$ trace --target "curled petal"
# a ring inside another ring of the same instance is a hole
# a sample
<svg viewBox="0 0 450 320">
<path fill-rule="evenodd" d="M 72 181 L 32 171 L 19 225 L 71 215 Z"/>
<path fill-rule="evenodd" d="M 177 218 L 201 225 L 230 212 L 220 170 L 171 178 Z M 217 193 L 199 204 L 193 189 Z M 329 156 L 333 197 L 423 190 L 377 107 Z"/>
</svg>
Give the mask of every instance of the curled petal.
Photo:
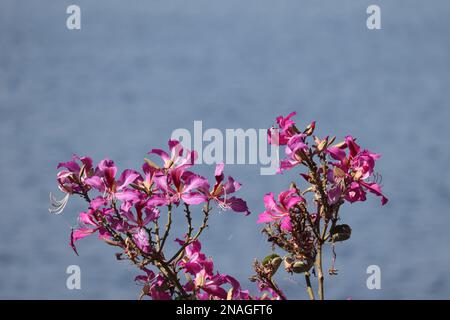
<svg viewBox="0 0 450 320">
<path fill-rule="evenodd" d="M 241 212 L 246 214 L 244 215 L 249 215 L 250 213 L 246 201 L 240 198 L 232 197 L 226 201 L 226 202 L 234 212 Z"/>
<path fill-rule="evenodd" d="M 373 193 L 378 196 L 381 197 L 381 204 L 384 205 L 388 202 L 388 200 L 382 193 L 380 186 L 376 183 L 368 183 L 361 181 L 360 180 L 360 184 L 366 188 L 369 192 Z"/>
</svg>

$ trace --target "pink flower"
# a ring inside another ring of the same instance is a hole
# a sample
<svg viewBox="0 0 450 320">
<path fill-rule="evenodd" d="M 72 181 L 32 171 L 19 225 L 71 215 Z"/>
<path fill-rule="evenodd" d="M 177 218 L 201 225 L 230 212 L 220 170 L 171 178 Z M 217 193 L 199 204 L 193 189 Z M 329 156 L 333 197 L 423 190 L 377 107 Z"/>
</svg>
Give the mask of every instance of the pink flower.
<svg viewBox="0 0 450 320">
<path fill-rule="evenodd" d="M 282 160 L 278 173 L 287 170 L 294 168 L 296 166 L 301 164 L 304 159 L 301 154 L 302 152 L 308 149 L 307 143 L 306 145 L 305 140 L 306 134 L 297 134 L 289 138 L 285 151 L 286 155 L 286 159 Z"/>
<path fill-rule="evenodd" d="M 246 215 L 251 214 L 246 203 L 243 199 L 235 197 L 229 197 L 229 195 L 234 193 L 241 188 L 241 184 L 237 182 L 231 177 L 229 176 L 226 182 L 224 184 L 224 173 L 223 175 L 224 163 L 220 163 L 216 165 L 215 176 L 216 183 L 211 191 L 209 191 L 209 184 L 204 193 L 209 193 L 209 198 L 215 201 L 223 210 L 230 209 L 236 212 L 242 212 Z"/>
<path fill-rule="evenodd" d="M 291 118 L 296 115 L 296 112 L 292 112 L 286 117 L 281 116 L 277 117 L 276 121 L 278 125 L 278 128 L 272 127 L 268 130 L 268 140 L 269 144 L 280 145 L 286 145 L 291 137 L 297 133 L 295 126 L 295 122 Z"/>
<path fill-rule="evenodd" d="M 59 163 L 57 169 L 64 168 L 68 169 L 58 172 L 57 177 L 58 185 L 60 190 L 67 193 L 71 194 L 75 192 L 82 192 L 80 184 L 84 184 L 85 180 L 93 174 L 92 165 L 92 159 L 88 157 L 80 157 L 76 155 L 73 155 L 72 160 L 67 162 Z M 82 167 L 77 161 L 81 162 Z"/>
<path fill-rule="evenodd" d="M 276 221 L 281 221 L 281 228 L 290 231 L 291 229 L 290 215 L 290 211 L 292 208 L 300 203 L 305 202 L 304 198 L 297 195 L 295 189 L 290 189 L 280 193 L 278 199 L 279 204 L 276 203 L 274 197 L 273 193 L 266 194 L 264 197 L 264 202 L 266 210 L 262 213 L 259 216 L 257 223 L 268 223 Z"/>
<path fill-rule="evenodd" d="M 122 193 L 129 184 L 134 182 L 140 175 L 135 171 L 130 169 L 124 170 L 116 182 L 115 177 L 117 172 L 117 168 L 112 160 L 104 159 L 98 165 L 95 171 L 95 175 L 87 179 L 86 180 L 86 184 L 94 188 L 103 193 L 108 193 L 110 197 L 120 197 L 120 193 Z"/>
<path fill-rule="evenodd" d="M 178 205 L 180 201 L 184 201 L 186 204 L 193 205 L 197 205 L 207 201 L 207 197 L 198 190 L 203 190 L 208 187 L 208 183 L 206 179 L 200 176 L 184 170 L 181 166 L 170 171 L 168 175 L 162 175 L 156 176 L 154 180 L 158 187 L 163 193 L 166 200 L 166 204 L 173 203 Z"/>
<path fill-rule="evenodd" d="M 163 165 L 162 169 L 168 170 L 168 171 L 179 168 L 186 169 L 194 165 L 194 160 L 195 162 L 196 155 L 195 151 L 186 150 L 186 154 L 184 154 L 184 150 L 180 142 L 175 140 L 169 140 L 168 145 L 169 145 L 170 155 L 164 151 L 160 149 L 153 149 L 147 153 L 150 154 L 155 154 L 161 157 L 163 161 Z M 161 169 L 161 168 L 154 164 L 156 169 Z"/>
<path fill-rule="evenodd" d="M 127 219 L 129 223 L 133 224 L 140 228 L 144 227 L 151 222 L 156 220 L 159 218 L 160 212 L 158 209 L 151 205 L 149 205 L 147 200 L 142 199 L 135 202 L 130 201 L 124 202 L 121 206 L 120 210 L 120 214 Z M 136 212 L 134 214 L 132 208 Z"/>
<path fill-rule="evenodd" d="M 172 300 L 172 295 L 168 289 L 168 286 L 164 277 L 160 274 L 157 275 L 152 271 L 144 267 L 142 269 L 145 273 L 145 275 L 136 276 L 135 281 L 147 288 L 146 293 L 149 296 L 154 300 Z"/>
<path fill-rule="evenodd" d="M 141 270 L 145 272 L 145 275 L 139 275 L 135 277 L 135 281 L 143 285 L 150 283 L 155 279 L 155 273 L 151 270 L 148 269 L 144 267 L 143 269 Z"/>
<path fill-rule="evenodd" d="M 211 258 L 206 258 L 205 254 L 201 252 L 201 243 L 197 240 L 187 246 L 185 250 L 185 255 L 178 265 L 182 268 L 184 272 L 193 275 L 194 277 L 193 281 L 188 283 L 184 286 L 186 291 L 196 293 L 196 297 L 201 300 L 220 299 L 226 299 L 229 297 L 233 299 L 249 299 L 249 292 L 242 290 L 239 282 L 234 278 L 228 275 L 214 273 L 214 265 Z M 181 246 L 185 243 L 183 240 L 178 239 L 176 240 Z M 223 286 L 227 285 L 232 287 L 227 291 Z"/>
<path fill-rule="evenodd" d="M 96 214 L 105 216 L 111 213 L 111 209 L 95 210 L 91 209 L 87 212 L 80 212 L 78 219 L 80 226 L 78 229 L 72 231 L 71 236 L 70 245 L 77 255 L 78 253 L 75 246 L 75 242 L 92 234 L 98 231 L 99 233 L 99 239 L 109 239 L 110 235 L 107 230 L 103 227 L 96 216 Z"/>
<path fill-rule="evenodd" d="M 345 175 L 345 177 L 336 176 L 330 171 L 333 180 L 341 187 L 338 188 L 342 189 L 341 178 L 348 185 L 344 196 L 346 200 L 352 203 L 358 201 L 366 201 L 366 191 L 373 193 L 381 198 L 382 205 L 386 204 L 388 200 L 382 193 L 379 185 L 375 182 L 366 181 L 374 174 L 375 163 L 381 156 L 366 150 L 361 151 L 360 147 L 352 136 L 347 136 L 343 145 L 339 147 L 331 147 L 326 150 L 332 158 L 340 162 L 331 164 L 340 169 Z M 348 156 L 344 149 L 348 148 L 349 151 Z M 337 190 L 334 190 L 334 195 L 337 195 Z M 330 192 L 329 194 L 329 201 L 330 199 Z"/>
<path fill-rule="evenodd" d="M 213 268 L 214 268 L 212 259 L 207 259 L 205 255 L 201 251 L 201 243 L 197 240 L 189 244 L 185 249 L 185 255 L 183 259 L 179 262 L 179 266 L 184 269 L 188 273 L 194 275 L 198 273 L 203 270 L 209 275 L 213 275 Z M 181 245 L 184 245 L 185 241 L 178 239 L 175 240 Z"/>
</svg>

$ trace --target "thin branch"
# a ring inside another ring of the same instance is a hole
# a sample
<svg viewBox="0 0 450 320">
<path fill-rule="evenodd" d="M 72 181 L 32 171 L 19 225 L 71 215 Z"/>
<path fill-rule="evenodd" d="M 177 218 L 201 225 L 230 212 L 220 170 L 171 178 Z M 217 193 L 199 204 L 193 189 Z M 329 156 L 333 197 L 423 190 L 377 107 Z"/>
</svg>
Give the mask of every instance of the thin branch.
<svg viewBox="0 0 450 320">
<path fill-rule="evenodd" d="M 186 241 L 177 252 L 173 255 L 171 259 L 169 259 L 168 264 L 172 263 L 174 260 L 178 259 L 182 252 L 184 252 L 185 248 L 192 243 L 198 239 L 198 238 L 207 226 L 207 224 L 209 216 L 211 209 L 209 206 L 209 202 L 207 202 L 207 203 L 203 209 L 204 216 L 202 224 L 199 228 L 196 234 L 191 238 Z"/>
<path fill-rule="evenodd" d="M 315 298 L 314 291 L 313 291 L 310 279 L 310 275 L 309 272 L 304 272 L 306 284 L 307 285 L 306 289 L 308 294 L 310 298 L 310 300 L 315 300 Z"/>
<path fill-rule="evenodd" d="M 158 253 L 159 253 L 163 250 L 164 246 L 169 234 L 172 222 L 172 205 L 170 204 L 166 207 L 168 207 L 168 218 L 167 223 L 165 227 L 165 231 L 161 241 L 161 244 Z"/>
</svg>

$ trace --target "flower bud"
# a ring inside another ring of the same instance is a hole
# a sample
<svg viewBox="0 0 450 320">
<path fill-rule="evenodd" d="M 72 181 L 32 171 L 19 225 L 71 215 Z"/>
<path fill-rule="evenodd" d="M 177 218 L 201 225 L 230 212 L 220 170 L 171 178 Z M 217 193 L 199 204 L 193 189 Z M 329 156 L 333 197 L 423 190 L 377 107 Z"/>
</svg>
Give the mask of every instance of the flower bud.
<svg viewBox="0 0 450 320">
<path fill-rule="evenodd" d="M 328 143 L 327 139 L 323 139 L 325 140 L 320 141 L 317 146 L 317 150 L 320 152 L 322 152 L 327 145 Z"/>
<path fill-rule="evenodd" d="M 315 121 L 314 121 L 308 125 L 304 132 L 304 134 L 306 134 L 308 136 L 312 135 L 314 131 L 315 127 Z"/>
<path fill-rule="evenodd" d="M 333 147 L 338 148 L 344 148 L 346 146 L 346 142 L 344 141 L 340 141 L 342 142 L 337 143 L 334 145 L 333 146 Z"/>
</svg>

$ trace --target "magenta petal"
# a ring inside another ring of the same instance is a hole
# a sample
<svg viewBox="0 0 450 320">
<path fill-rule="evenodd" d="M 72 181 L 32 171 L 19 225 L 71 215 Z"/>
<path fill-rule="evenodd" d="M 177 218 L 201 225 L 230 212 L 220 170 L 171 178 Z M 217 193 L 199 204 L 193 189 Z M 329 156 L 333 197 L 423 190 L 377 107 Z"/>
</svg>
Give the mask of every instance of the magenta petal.
<svg viewBox="0 0 450 320">
<path fill-rule="evenodd" d="M 183 150 L 182 146 L 179 141 L 175 140 L 170 140 L 168 141 L 169 149 L 172 154 L 172 159 L 182 156 L 183 152 Z"/>
<path fill-rule="evenodd" d="M 224 169 L 224 163 L 222 162 L 217 164 L 215 170 L 215 175 L 216 183 L 218 184 L 223 181 L 224 177 L 223 171 Z"/>
<path fill-rule="evenodd" d="M 78 220 L 81 224 L 90 225 L 96 227 L 97 227 L 97 224 L 91 215 L 85 212 L 81 212 L 79 215 Z"/>
<path fill-rule="evenodd" d="M 223 188 L 226 195 L 233 193 L 237 191 L 241 188 L 241 184 L 237 182 L 231 177 L 229 176 L 226 183 L 223 184 Z"/>
<path fill-rule="evenodd" d="M 207 201 L 207 197 L 205 195 L 197 193 L 191 192 L 193 193 L 185 193 L 181 195 L 182 200 L 187 204 L 192 205 L 197 205 L 203 203 Z"/>
<path fill-rule="evenodd" d="M 190 192 L 195 189 L 209 190 L 209 185 L 207 180 L 203 177 L 195 175 L 192 175 L 186 182 L 183 192 Z"/>
<path fill-rule="evenodd" d="M 142 250 L 143 252 L 148 253 L 150 252 L 150 242 L 148 233 L 144 228 L 140 228 L 137 233 L 136 232 L 133 236 L 133 238 L 138 248 Z"/>
<path fill-rule="evenodd" d="M 286 216 L 283 217 L 281 221 L 281 225 L 280 225 L 282 229 L 289 231 L 291 231 L 292 227 L 290 217 L 286 215 Z"/>
<path fill-rule="evenodd" d="M 167 179 L 167 176 L 163 175 L 158 175 L 154 177 L 154 181 L 157 186 L 160 190 L 164 192 L 168 192 L 169 191 L 169 187 Z"/>
<path fill-rule="evenodd" d="M 88 236 L 92 234 L 97 230 L 95 229 L 85 228 L 81 228 L 74 231 L 72 235 L 73 243 Z"/>
<path fill-rule="evenodd" d="M 219 286 L 217 285 L 212 284 L 210 285 L 205 285 L 202 289 L 209 294 L 213 296 L 217 297 L 221 299 L 226 299 L 227 297 L 227 291 Z"/>
<path fill-rule="evenodd" d="M 71 231 L 70 240 L 70 245 L 72 249 L 73 249 L 77 256 L 78 255 L 79 255 L 76 248 L 75 243 L 74 236 L 73 238 L 74 232 L 73 228 Z"/>
<path fill-rule="evenodd" d="M 107 200 L 104 198 L 100 196 L 98 197 L 97 197 L 90 202 L 90 207 L 92 210 L 96 210 L 102 207 L 107 205 Z"/>
<path fill-rule="evenodd" d="M 274 199 L 274 194 L 271 192 L 264 196 L 264 204 L 266 209 L 271 211 L 272 210 L 276 209 L 279 210 L 279 209 Z"/>
<path fill-rule="evenodd" d="M 337 203 L 340 199 L 342 192 L 342 190 L 338 187 L 336 186 L 329 190 L 327 194 L 328 201 L 330 205 Z"/>
<path fill-rule="evenodd" d="M 148 154 L 155 154 L 159 156 L 164 160 L 162 161 L 166 161 L 170 160 L 169 155 L 164 151 L 160 149 L 153 149 L 149 151 Z"/>
<path fill-rule="evenodd" d="M 153 195 L 147 202 L 148 205 L 155 206 L 161 206 L 169 204 L 169 201 L 164 197 L 157 195 Z"/>
<path fill-rule="evenodd" d="M 110 187 L 113 185 L 116 173 L 117 173 L 117 168 L 115 165 L 114 161 L 108 159 L 104 159 L 98 164 L 98 168 L 103 175 L 105 179 L 106 184 Z"/>
<path fill-rule="evenodd" d="M 329 147 L 327 150 L 330 155 L 336 160 L 342 161 L 346 156 L 346 155 L 345 151 L 339 148 L 335 147 Z"/>
<path fill-rule="evenodd" d="M 137 201 L 141 198 L 139 198 L 140 194 L 138 191 L 132 190 L 124 190 L 126 191 L 119 192 L 115 194 L 116 199 L 123 202 L 126 201 Z"/>
<path fill-rule="evenodd" d="M 230 207 L 233 211 L 238 212 L 242 212 L 246 214 L 244 215 L 249 215 L 250 213 L 246 201 L 242 200 L 244 199 L 234 197 L 230 197 L 226 202 Z"/>
<path fill-rule="evenodd" d="M 57 165 L 57 169 L 62 168 L 60 167 L 64 167 L 66 168 L 70 171 L 74 173 L 79 173 L 80 169 L 81 169 L 79 165 L 74 161 L 69 161 L 67 162 L 60 163 Z"/>
<path fill-rule="evenodd" d="M 105 188 L 105 186 L 101 178 L 97 176 L 92 176 L 91 178 L 87 178 L 85 181 L 86 184 L 96 189 L 101 192 L 104 192 Z"/>
<path fill-rule="evenodd" d="M 265 212 L 262 213 L 258 215 L 258 218 L 257 223 L 267 223 L 271 222 L 275 220 L 273 216 L 270 212 L 265 211 Z"/>
<path fill-rule="evenodd" d="M 355 140 L 352 136 L 348 135 L 350 136 L 346 136 L 345 140 L 348 148 L 349 148 L 350 152 L 350 157 L 354 157 L 359 153 L 360 149 L 359 145 L 357 144 L 356 144 Z"/>
<path fill-rule="evenodd" d="M 365 187 L 366 187 L 368 191 L 375 194 L 376 195 L 381 197 L 381 201 L 382 205 L 385 205 L 388 201 L 388 200 L 382 193 L 380 186 L 376 183 L 368 183 L 361 181 L 360 180 L 360 184 Z"/>
<path fill-rule="evenodd" d="M 302 202 L 305 202 L 305 199 L 303 197 L 295 196 L 293 197 L 291 197 L 283 202 L 284 205 L 287 210 L 289 210 L 296 205 L 297 205 Z"/>
<path fill-rule="evenodd" d="M 135 171 L 130 169 L 126 169 L 128 170 L 123 171 L 118 181 L 118 188 L 116 189 L 120 190 L 125 187 L 134 182 L 140 175 Z"/>
</svg>

